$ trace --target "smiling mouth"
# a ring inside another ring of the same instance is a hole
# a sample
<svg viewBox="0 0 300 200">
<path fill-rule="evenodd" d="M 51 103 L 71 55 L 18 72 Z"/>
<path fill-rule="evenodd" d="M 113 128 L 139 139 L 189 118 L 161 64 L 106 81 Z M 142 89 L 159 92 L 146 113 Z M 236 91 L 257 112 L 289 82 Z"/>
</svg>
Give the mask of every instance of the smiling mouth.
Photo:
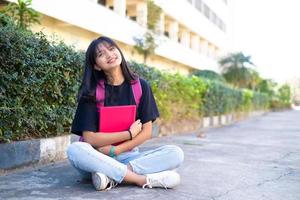
<svg viewBox="0 0 300 200">
<path fill-rule="evenodd" d="M 111 59 L 106 63 L 110 64 L 114 62 L 114 61 L 118 59 L 116 58 L 112 58 L 114 59 Z"/>
</svg>

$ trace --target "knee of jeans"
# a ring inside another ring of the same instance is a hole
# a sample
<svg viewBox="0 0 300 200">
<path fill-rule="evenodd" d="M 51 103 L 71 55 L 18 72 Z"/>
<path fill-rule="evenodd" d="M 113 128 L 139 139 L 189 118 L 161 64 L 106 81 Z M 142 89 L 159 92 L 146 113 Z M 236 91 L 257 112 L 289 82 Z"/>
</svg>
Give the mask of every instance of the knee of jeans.
<svg viewBox="0 0 300 200">
<path fill-rule="evenodd" d="M 83 142 L 75 142 L 71 144 L 70 144 L 67 149 L 67 155 L 70 160 L 73 160 L 78 151 L 80 144 L 81 146 Z"/>
<path fill-rule="evenodd" d="M 178 162 L 176 162 L 178 166 L 184 161 L 184 154 L 183 150 L 179 147 L 175 145 L 166 145 L 166 147 L 170 153 L 170 154 L 174 155 L 172 156 L 176 161 Z"/>
</svg>

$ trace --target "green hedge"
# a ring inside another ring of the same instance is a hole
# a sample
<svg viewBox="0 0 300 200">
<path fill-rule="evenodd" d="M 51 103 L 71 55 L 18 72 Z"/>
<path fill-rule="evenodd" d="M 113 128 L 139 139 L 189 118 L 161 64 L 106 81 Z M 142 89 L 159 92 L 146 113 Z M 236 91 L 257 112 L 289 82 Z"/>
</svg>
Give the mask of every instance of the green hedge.
<svg viewBox="0 0 300 200">
<path fill-rule="evenodd" d="M 267 109 L 269 106 L 269 99 L 267 95 L 262 93 L 255 92 L 245 89 L 235 89 L 225 84 L 219 82 L 211 81 L 205 81 L 208 86 L 205 95 L 203 108 L 202 108 L 204 116 L 218 115 L 230 113 L 235 112 L 247 112 L 252 110 Z"/>
<path fill-rule="evenodd" d="M 175 74 L 165 73 L 151 67 L 138 64 L 139 63 L 131 62 L 131 68 L 138 73 L 143 77 L 150 82 L 155 98 L 161 114 L 161 118 L 165 121 L 172 121 L 184 118 L 194 119 L 199 117 L 201 114 L 201 110 L 204 94 L 206 89 L 206 85 L 203 80 L 194 76 L 189 78 L 183 76 L 177 73 Z"/>
<path fill-rule="evenodd" d="M 83 52 L 76 52 L 74 48 L 57 41 L 49 42 L 43 33 L 33 33 L 29 31 L 20 30 L 6 17 L 0 14 L 0 61 L 1 65 L 0 72 L 0 142 L 8 142 L 14 140 L 55 136 L 62 134 L 69 133 L 72 120 L 76 107 L 76 97 L 81 79 L 84 56 Z M 161 120 L 165 123 L 177 121 L 181 119 L 198 119 L 203 116 L 228 113 L 236 111 L 248 111 L 252 109 L 261 109 L 268 107 L 268 100 L 266 95 L 249 91 L 234 89 L 218 81 L 211 81 L 194 76 L 186 77 L 179 74 L 173 74 L 162 72 L 154 68 L 131 62 L 132 68 L 150 83 L 161 114 Z"/>
<path fill-rule="evenodd" d="M 208 70 L 197 70 L 192 74 L 203 79 L 214 81 L 217 81 L 222 83 L 226 83 L 226 82 L 225 78 L 221 75 L 215 72 L 216 71 Z"/>
<path fill-rule="evenodd" d="M 205 94 L 204 102 L 203 113 L 205 116 L 218 115 L 228 113 L 235 111 L 241 110 L 240 106 L 241 104 L 243 92 L 240 90 L 233 89 L 226 85 L 219 82 L 209 81 L 207 81 L 208 88 Z"/>
<path fill-rule="evenodd" d="M 72 47 L 67 46 L 61 42 L 49 42 L 43 33 L 33 33 L 29 31 L 19 30 L 8 18 L 1 16 L 0 27 L 0 64 L 1 62 L 0 74 L 0 141 L 20 140 L 35 137 L 44 137 L 58 135 L 69 131 L 71 121 L 76 105 L 75 98 L 78 88 L 78 83 L 81 78 L 81 73 L 83 53 L 74 51 Z"/>
<path fill-rule="evenodd" d="M 131 65 L 134 70 L 150 82 L 161 113 L 161 117 L 165 122 L 177 120 L 182 118 L 193 119 L 203 116 L 208 116 L 225 114 L 237 111 L 241 111 L 246 112 L 255 109 L 267 109 L 269 102 L 268 95 L 244 89 L 235 89 L 219 81 L 214 81 L 200 78 L 195 76 L 185 77 L 181 75 L 165 73 L 151 67 L 132 62 Z"/>
</svg>

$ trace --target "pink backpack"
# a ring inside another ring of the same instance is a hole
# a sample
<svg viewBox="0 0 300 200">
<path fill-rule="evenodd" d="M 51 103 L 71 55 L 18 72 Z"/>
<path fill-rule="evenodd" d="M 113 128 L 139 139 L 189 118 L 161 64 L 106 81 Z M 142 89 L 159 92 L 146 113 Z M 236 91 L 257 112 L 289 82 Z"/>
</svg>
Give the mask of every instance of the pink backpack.
<svg viewBox="0 0 300 200">
<path fill-rule="evenodd" d="M 97 84 L 96 93 L 96 98 L 97 102 L 98 102 L 96 106 L 97 106 L 97 111 L 99 112 L 101 106 L 104 106 L 105 92 L 105 87 L 104 80 L 100 80 L 98 86 Z M 135 80 L 131 81 L 131 86 L 136 104 L 137 108 L 138 108 L 142 94 L 142 90 L 141 86 L 140 79 Z M 83 142 L 84 140 L 82 135 L 79 140 Z"/>
</svg>

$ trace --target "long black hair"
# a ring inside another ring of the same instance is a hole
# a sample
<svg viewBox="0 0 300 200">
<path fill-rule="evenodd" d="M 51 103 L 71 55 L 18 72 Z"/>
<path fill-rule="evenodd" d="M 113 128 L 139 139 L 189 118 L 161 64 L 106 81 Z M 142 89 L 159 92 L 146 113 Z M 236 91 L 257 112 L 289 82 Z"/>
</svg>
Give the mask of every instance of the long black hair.
<svg viewBox="0 0 300 200">
<path fill-rule="evenodd" d="M 83 98 L 87 100 L 97 101 L 96 100 L 96 87 L 99 80 L 102 79 L 107 82 L 107 78 L 103 70 L 99 71 L 100 70 L 95 70 L 94 67 L 96 63 L 96 58 L 97 54 L 96 51 L 99 44 L 104 43 L 108 44 L 109 46 L 113 46 L 118 49 L 121 55 L 122 61 L 120 65 L 121 65 L 121 70 L 125 79 L 126 82 L 131 83 L 139 78 L 138 77 L 138 76 L 130 70 L 122 52 L 115 42 L 111 39 L 107 37 L 103 36 L 101 36 L 91 42 L 87 49 L 85 56 L 84 73 L 82 82 L 78 93 L 77 100 L 79 101 Z"/>
</svg>

